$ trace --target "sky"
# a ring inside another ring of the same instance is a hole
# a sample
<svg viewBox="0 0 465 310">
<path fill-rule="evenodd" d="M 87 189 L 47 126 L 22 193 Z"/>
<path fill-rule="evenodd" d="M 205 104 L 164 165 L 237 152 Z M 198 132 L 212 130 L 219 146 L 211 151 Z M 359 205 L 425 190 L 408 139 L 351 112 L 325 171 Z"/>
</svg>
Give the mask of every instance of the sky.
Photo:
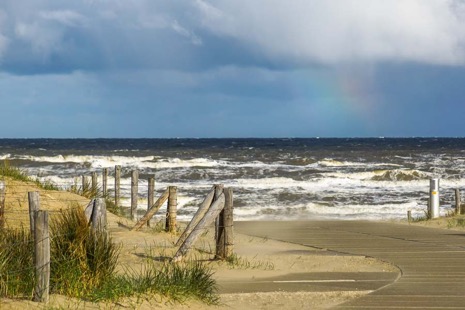
<svg viewBox="0 0 465 310">
<path fill-rule="evenodd" d="M 260 137 L 465 137 L 465 0 L 131 0 L 33 0 L 0 0 L 0 138 L 93 138 Z"/>
</svg>

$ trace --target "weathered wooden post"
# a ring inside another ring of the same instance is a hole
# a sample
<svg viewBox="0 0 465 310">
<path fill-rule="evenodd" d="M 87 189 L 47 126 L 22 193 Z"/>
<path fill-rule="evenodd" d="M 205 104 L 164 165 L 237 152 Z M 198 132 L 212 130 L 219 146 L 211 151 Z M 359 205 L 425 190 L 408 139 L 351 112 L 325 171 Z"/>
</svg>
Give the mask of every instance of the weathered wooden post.
<svg viewBox="0 0 465 310">
<path fill-rule="evenodd" d="M 0 229 L 4 227 L 5 223 L 4 211 L 5 209 L 5 196 L 6 188 L 5 183 L 4 181 L 0 181 Z"/>
<path fill-rule="evenodd" d="M 131 207 L 130 211 L 131 219 L 135 219 L 135 213 L 137 208 L 138 194 L 138 179 L 139 175 L 137 170 L 133 170 L 131 174 Z"/>
<path fill-rule="evenodd" d="M 107 182 L 108 178 L 108 168 L 103 168 L 102 175 L 102 194 L 104 198 L 107 198 L 107 192 L 108 186 Z"/>
<path fill-rule="evenodd" d="M 234 225 L 233 212 L 234 208 L 233 201 L 233 192 L 232 188 L 227 188 L 223 190 L 225 195 L 224 220 L 223 219 L 224 226 L 224 251 L 223 258 L 227 258 L 231 257 L 234 253 Z"/>
<path fill-rule="evenodd" d="M 148 178 L 148 188 L 147 211 L 149 211 L 152 206 L 154 202 L 154 195 L 155 183 L 155 179 L 153 176 Z M 147 223 L 147 227 L 150 227 L 150 220 L 148 220 Z"/>
<path fill-rule="evenodd" d="M 48 220 L 48 211 L 39 211 L 34 211 L 34 248 L 35 276 L 36 282 L 33 296 L 33 300 L 37 302 L 48 302 L 49 298 L 50 267 L 50 244 Z"/>
<path fill-rule="evenodd" d="M 461 205 L 461 200 L 460 189 L 455 189 L 455 203 L 456 201 L 455 212 L 457 214 L 462 214 Z"/>
<path fill-rule="evenodd" d="M 92 172 L 91 179 L 91 188 L 92 196 L 97 196 L 98 194 L 98 187 L 97 178 L 97 174 L 96 172 Z"/>
<path fill-rule="evenodd" d="M 166 215 L 166 220 L 165 231 L 173 233 L 176 232 L 176 228 L 177 222 L 176 223 L 177 211 L 177 187 L 173 186 L 169 186 L 169 194 L 167 210 Z"/>
<path fill-rule="evenodd" d="M 40 207 L 39 192 L 35 191 L 36 192 L 28 192 L 29 215 L 30 223 L 30 228 L 31 236 L 34 236 L 34 225 L 35 219 L 34 221 L 35 211 L 39 211 Z"/>
<path fill-rule="evenodd" d="M 121 171 L 121 167 L 120 165 L 116 165 L 115 168 L 115 195 L 114 200 L 116 208 L 117 207 L 119 207 L 120 199 L 120 187 Z"/>
<path fill-rule="evenodd" d="M 107 229 L 107 219 L 106 206 L 105 199 L 103 198 L 96 198 L 95 201 L 91 218 L 91 227 L 96 231 L 104 231 L 104 233 Z"/>
<path fill-rule="evenodd" d="M 82 175 L 81 178 L 82 182 L 82 186 L 81 195 L 84 195 L 85 191 L 87 191 L 87 179 L 85 175 Z"/>
<path fill-rule="evenodd" d="M 222 219 L 220 219 L 220 215 L 219 217 L 215 219 L 215 240 L 218 240 L 219 236 L 218 238 L 219 233 L 220 225 L 222 225 Z M 214 201 L 223 193 L 224 185 L 220 184 L 216 184 L 215 186 L 214 184 L 215 190 L 215 196 L 213 201 Z"/>
<path fill-rule="evenodd" d="M 409 210 L 408 209 L 407 214 L 408 223 L 411 223 L 412 219 L 411 212 L 411 210 Z"/>
<path fill-rule="evenodd" d="M 233 253 L 234 238 L 233 233 L 233 194 L 232 189 L 228 188 L 224 188 L 223 192 L 225 196 L 225 205 L 218 218 L 218 233 L 216 239 L 216 259 L 224 259 L 232 255 Z"/>
</svg>

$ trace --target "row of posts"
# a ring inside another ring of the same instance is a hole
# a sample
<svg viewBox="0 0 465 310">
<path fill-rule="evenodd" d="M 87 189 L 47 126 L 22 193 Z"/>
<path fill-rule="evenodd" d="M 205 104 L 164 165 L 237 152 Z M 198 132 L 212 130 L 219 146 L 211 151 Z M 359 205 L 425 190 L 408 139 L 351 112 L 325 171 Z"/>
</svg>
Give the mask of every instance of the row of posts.
<svg viewBox="0 0 465 310">
<path fill-rule="evenodd" d="M 176 230 L 177 197 L 177 188 L 173 186 L 168 187 L 169 194 L 166 218 L 166 231 L 173 232 Z M 134 219 L 138 203 L 138 195 L 139 173 L 136 169 L 131 172 L 131 188 L 130 211 L 130 215 L 131 219 Z M 116 207 L 120 206 L 120 195 L 121 189 L 120 185 L 121 181 L 121 166 L 116 164 L 115 169 L 114 200 Z M 151 208 L 154 203 L 155 179 L 153 176 L 148 178 L 147 210 Z M 102 172 L 102 196 L 107 198 L 108 192 L 108 168 L 104 168 Z M 97 172 L 93 172 L 91 176 L 91 189 L 94 194 L 97 194 L 98 188 L 98 180 Z M 82 189 L 86 188 L 88 185 L 86 176 L 82 176 Z M 147 226 L 150 227 L 150 221 L 147 221 Z"/>
</svg>

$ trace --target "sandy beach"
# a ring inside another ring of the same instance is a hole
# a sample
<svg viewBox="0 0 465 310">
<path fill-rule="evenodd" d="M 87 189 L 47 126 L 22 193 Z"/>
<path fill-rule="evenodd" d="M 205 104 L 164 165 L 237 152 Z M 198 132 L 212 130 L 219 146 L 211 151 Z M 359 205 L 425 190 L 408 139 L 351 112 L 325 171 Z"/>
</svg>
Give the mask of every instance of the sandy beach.
<svg viewBox="0 0 465 310">
<path fill-rule="evenodd" d="M 192 309 L 278 309 L 284 306 L 288 309 L 299 309 L 303 307 L 320 308 L 327 308 L 371 292 L 364 290 L 350 290 L 325 288 L 318 291 L 310 291 L 297 288 L 290 291 L 274 291 L 264 284 L 266 279 L 289 275 L 308 273 L 399 272 L 394 266 L 369 258 L 353 255 L 345 255 L 320 249 L 263 238 L 235 234 L 235 244 L 236 262 L 230 263 L 213 260 L 214 243 L 213 233 L 209 231 L 203 235 L 189 254 L 188 259 L 204 260 L 214 271 L 214 277 L 217 281 L 221 300 L 221 304 L 217 306 L 207 306 L 194 300 L 187 300 L 184 304 L 174 303 L 159 296 L 147 296 L 124 300 L 116 304 L 100 303 L 96 304 L 67 298 L 60 296 L 51 296 L 50 307 L 98 309 L 134 307 L 138 309 L 160 308 L 173 309 L 185 308 Z M 119 263 L 119 271 L 122 272 L 129 267 L 135 269 L 140 268 L 146 259 L 154 259 L 161 262 L 172 256 L 177 249 L 174 244 L 179 236 L 163 232 L 158 223 L 152 223 L 152 228 L 145 228 L 140 231 L 129 231 L 134 224 L 131 220 L 108 214 L 108 225 L 114 242 L 122 245 Z M 6 226 L 11 227 L 28 226 L 27 209 L 27 191 L 40 191 L 41 209 L 52 211 L 51 218 L 60 211 L 70 207 L 70 202 L 84 206 L 88 203 L 88 199 L 67 192 L 38 190 L 34 185 L 8 180 L 6 200 Z M 4 299 L 0 301 L 2 309 L 27 309 L 34 303 L 29 301 Z M 243 292 L 235 287 L 233 283 L 247 283 L 254 282 L 252 292 Z"/>
</svg>

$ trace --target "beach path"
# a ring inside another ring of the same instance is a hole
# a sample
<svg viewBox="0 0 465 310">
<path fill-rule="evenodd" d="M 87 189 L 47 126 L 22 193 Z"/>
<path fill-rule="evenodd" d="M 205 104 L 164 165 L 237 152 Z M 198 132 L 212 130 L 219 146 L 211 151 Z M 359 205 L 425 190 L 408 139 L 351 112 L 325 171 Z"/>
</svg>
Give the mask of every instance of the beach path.
<svg viewBox="0 0 465 310">
<path fill-rule="evenodd" d="M 362 255 L 379 259 L 392 264 L 400 268 L 402 275 L 395 281 L 380 288 L 372 293 L 338 306 L 337 309 L 465 309 L 465 233 L 458 231 L 421 227 L 417 226 L 384 222 L 354 221 L 295 221 L 291 222 L 281 221 L 275 222 L 236 222 L 235 227 L 238 232 L 245 234 L 288 242 L 335 251 L 341 253 Z M 358 280 L 349 276 L 344 279 L 331 279 L 340 281 L 340 285 L 345 280 Z M 299 285 L 305 285 L 304 280 L 308 280 L 304 274 Z M 360 290 L 367 282 L 359 281 Z M 293 284 L 298 285 L 298 281 Z"/>
</svg>

